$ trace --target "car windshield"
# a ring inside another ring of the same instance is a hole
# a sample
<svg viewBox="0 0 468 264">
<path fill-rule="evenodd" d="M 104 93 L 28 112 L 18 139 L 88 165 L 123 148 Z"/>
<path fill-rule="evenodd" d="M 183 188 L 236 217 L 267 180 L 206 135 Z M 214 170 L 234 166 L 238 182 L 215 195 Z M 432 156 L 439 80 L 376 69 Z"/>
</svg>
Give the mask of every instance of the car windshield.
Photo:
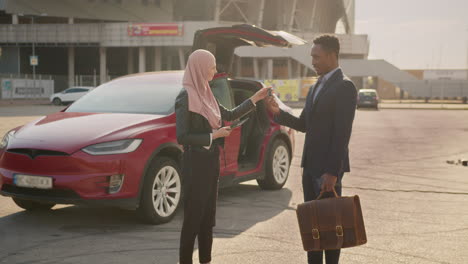
<svg viewBox="0 0 468 264">
<path fill-rule="evenodd" d="M 91 91 L 71 105 L 65 112 L 81 112 L 104 113 L 133 113 L 148 114 L 167 115 L 173 112 L 176 98 L 182 88 L 182 73 L 162 73 L 156 74 L 136 75 L 118 79 L 102 85 Z"/>
<path fill-rule="evenodd" d="M 367 96 L 376 96 L 376 93 L 374 92 L 361 92 L 358 94 L 362 97 Z"/>
</svg>

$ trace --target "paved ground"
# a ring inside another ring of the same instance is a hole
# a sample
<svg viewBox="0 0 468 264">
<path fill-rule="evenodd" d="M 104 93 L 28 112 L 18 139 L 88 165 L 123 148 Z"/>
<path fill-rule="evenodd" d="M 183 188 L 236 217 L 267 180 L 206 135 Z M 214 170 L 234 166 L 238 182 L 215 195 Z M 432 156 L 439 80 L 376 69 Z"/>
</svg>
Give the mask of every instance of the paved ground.
<svg viewBox="0 0 468 264">
<path fill-rule="evenodd" d="M 468 158 L 468 111 L 390 110 L 370 111 L 358 110 L 351 145 L 352 172 L 344 177 L 344 195 L 358 194 L 361 198 L 369 242 L 365 246 L 343 250 L 341 263 L 468 263 L 468 167 L 445 164 L 448 159 Z M 172 223 L 159 226 L 151 226 L 140 224 L 131 212 L 113 209 L 86 208 L 73 206 L 58 206 L 48 213 L 30 213 L 21 210 L 13 204 L 9 198 L 0 197 L 0 263 L 142 263 L 173 264 L 177 263 L 178 243 L 182 212 L 178 214 Z M 237 263 L 305 263 L 305 254 L 302 250 L 294 208 L 302 201 L 299 164 L 304 135 L 299 133 L 289 181 L 283 190 L 270 192 L 261 191 L 253 182 L 222 190 L 220 194 L 213 252 L 214 263 L 232 264 Z M 0 131 L 2 135 L 9 129 L 36 118 L 39 114 L 59 111 L 61 107 L 43 106 L 19 106 L 12 108 L 0 107 Z"/>
<path fill-rule="evenodd" d="M 382 109 L 425 109 L 430 110 L 428 109 L 435 110 L 468 110 L 468 104 L 457 104 L 443 103 L 445 104 L 439 103 L 430 103 L 432 104 L 424 103 L 380 103 L 379 106 Z"/>
</svg>

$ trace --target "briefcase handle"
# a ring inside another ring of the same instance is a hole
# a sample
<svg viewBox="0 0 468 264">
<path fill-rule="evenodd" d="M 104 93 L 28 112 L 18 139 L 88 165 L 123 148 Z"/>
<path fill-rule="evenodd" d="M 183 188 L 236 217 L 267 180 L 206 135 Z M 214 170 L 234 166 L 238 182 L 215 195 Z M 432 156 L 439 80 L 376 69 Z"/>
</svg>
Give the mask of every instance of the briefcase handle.
<svg viewBox="0 0 468 264">
<path fill-rule="evenodd" d="M 326 193 L 325 191 L 321 191 L 319 195 L 316 200 L 317 200 L 321 199 L 324 193 Z M 335 198 L 339 198 L 340 197 L 337 193 L 334 187 L 333 190 L 333 191 Z"/>
</svg>

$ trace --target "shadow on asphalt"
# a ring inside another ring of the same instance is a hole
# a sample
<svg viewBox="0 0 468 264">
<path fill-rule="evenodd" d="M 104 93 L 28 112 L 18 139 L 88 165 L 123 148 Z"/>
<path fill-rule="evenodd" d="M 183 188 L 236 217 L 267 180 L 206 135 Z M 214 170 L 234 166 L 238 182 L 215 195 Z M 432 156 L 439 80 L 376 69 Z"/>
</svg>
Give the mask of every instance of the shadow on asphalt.
<svg viewBox="0 0 468 264">
<path fill-rule="evenodd" d="M 137 217 L 134 211 L 125 210 L 114 208 L 101 208 L 77 206 L 68 206 L 43 212 L 35 212 L 21 211 L 0 218 L 0 244 L 10 245 L 0 251 L 0 260 L 13 260 L 20 256 L 24 260 L 34 257 L 36 250 L 49 250 L 52 246 L 49 241 L 59 241 L 60 248 L 72 248 L 77 246 L 74 240 L 79 239 L 86 243 L 91 239 L 112 239 L 116 243 L 115 248 L 126 251 L 127 243 L 142 244 L 127 254 L 152 253 L 157 263 L 177 263 L 180 230 L 183 218 L 183 211 L 181 207 L 174 218 L 170 223 L 154 226 L 142 223 Z M 285 210 L 295 210 L 289 206 L 292 194 L 288 188 L 275 191 L 263 191 L 257 185 L 241 184 L 220 190 L 217 209 L 217 225 L 214 231 L 216 238 L 231 238 L 239 235 L 258 223 L 269 220 Z M 82 249 L 77 248 L 61 254 L 60 260 L 69 259 L 71 264 L 73 260 Z M 112 253 L 105 244 L 94 244 L 94 251 L 104 255 Z M 58 260 L 59 256 L 41 256 L 44 262 Z M 80 258 L 92 258 L 84 252 L 80 254 Z M 33 249 L 31 253 L 27 253 L 29 249 Z"/>
</svg>

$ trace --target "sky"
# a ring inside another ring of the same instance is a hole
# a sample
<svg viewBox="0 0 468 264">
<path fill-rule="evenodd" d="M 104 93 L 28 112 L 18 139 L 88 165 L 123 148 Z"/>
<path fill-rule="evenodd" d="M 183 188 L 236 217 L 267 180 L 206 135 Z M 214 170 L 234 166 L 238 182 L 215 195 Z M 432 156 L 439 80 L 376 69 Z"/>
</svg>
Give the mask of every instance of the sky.
<svg viewBox="0 0 468 264">
<path fill-rule="evenodd" d="M 355 13 L 356 17 L 355 34 L 367 34 L 370 42 L 369 59 L 384 59 L 402 69 L 468 69 L 468 0 L 356 0 Z"/>
</svg>

